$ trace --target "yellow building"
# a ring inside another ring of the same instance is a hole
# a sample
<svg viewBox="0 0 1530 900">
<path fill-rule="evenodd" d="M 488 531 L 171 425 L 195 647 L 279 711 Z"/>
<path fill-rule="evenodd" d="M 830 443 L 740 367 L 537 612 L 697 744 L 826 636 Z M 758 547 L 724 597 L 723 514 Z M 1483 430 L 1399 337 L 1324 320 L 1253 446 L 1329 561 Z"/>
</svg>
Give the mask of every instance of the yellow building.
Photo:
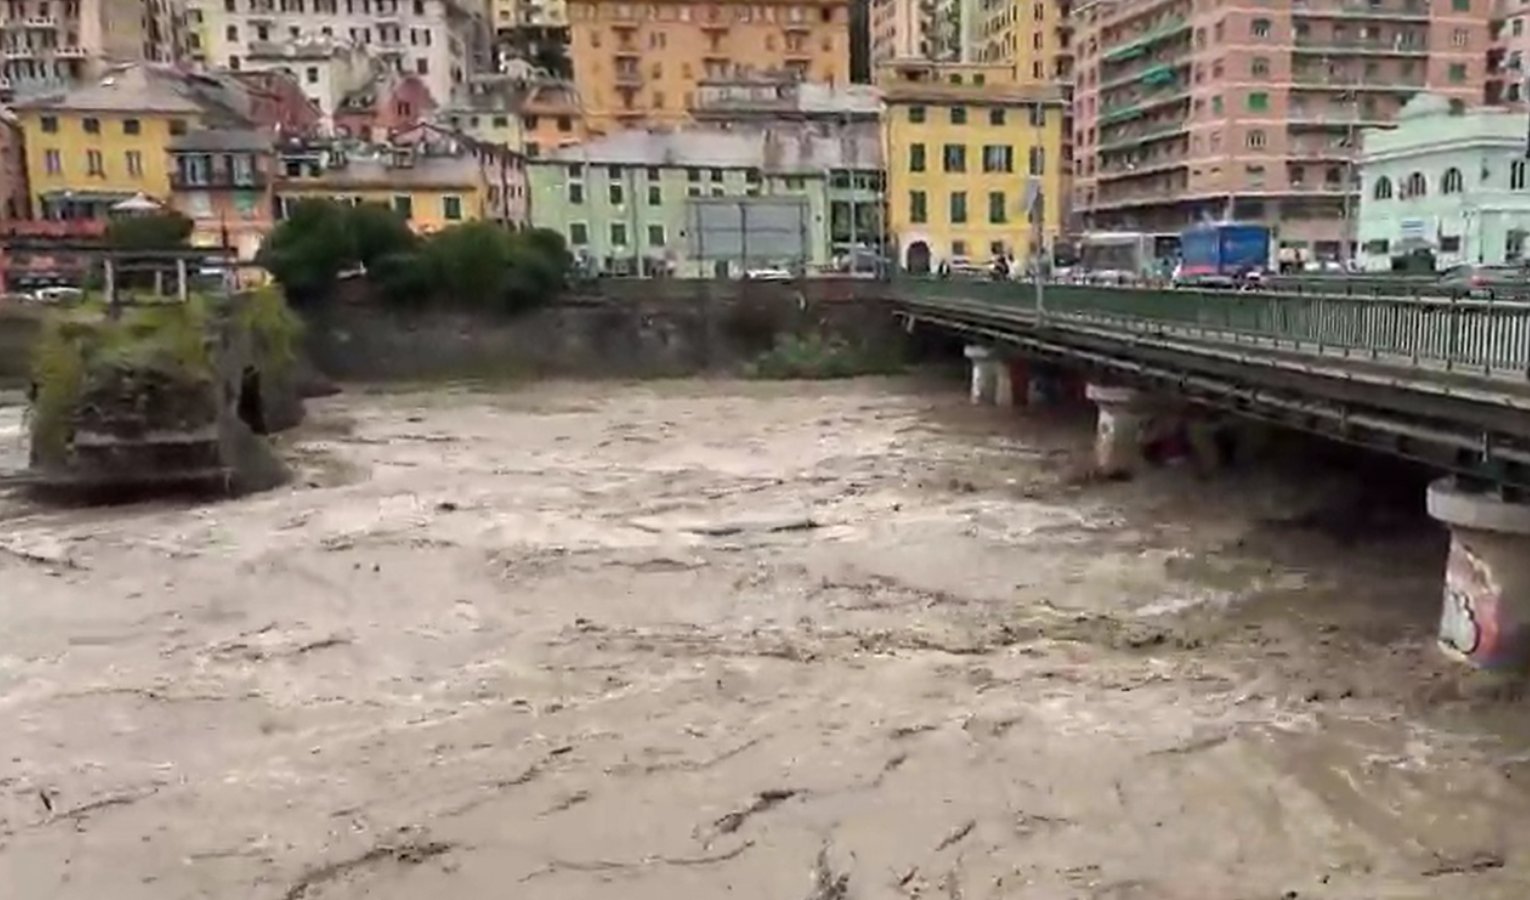
<svg viewBox="0 0 1530 900">
<path fill-rule="evenodd" d="M 1034 226 L 1024 207 L 1028 180 L 1035 179 L 1040 189 L 1040 231 L 1047 246 L 1057 236 L 1062 222 L 1064 102 L 1058 88 L 1024 83 L 1010 65 L 943 63 L 904 60 L 882 65 L 876 73 L 887 105 L 883 119 L 890 231 L 897 242 L 900 266 L 913 271 L 929 271 L 945 264 L 987 265 L 995 256 L 1006 256 L 1023 263 L 1030 255 Z"/>
<path fill-rule="evenodd" d="M 571 57 L 590 131 L 601 132 L 623 127 L 684 122 L 699 82 L 782 71 L 803 80 L 834 83 L 849 82 L 849 0 L 795 0 L 791 2 L 671 2 L 655 4 L 588 0 L 568 0 Z"/>
<path fill-rule="evenodd" d="M 187 75 L 160 64 L 139 63 L 111 69 L 96 83 L 57 95 L 16 103 L 15 108 L 24 135 L 29 183 L 38 216 L 53 219 L 102 218 L 112 204 L 141 193 L 162 203 L 168 199 L 171 185 L 168 151 L 172 138 L 203 128 L 248 127 L 248 123 L 231 112 L 244 102 L 228 81 Z"/>
</svg>

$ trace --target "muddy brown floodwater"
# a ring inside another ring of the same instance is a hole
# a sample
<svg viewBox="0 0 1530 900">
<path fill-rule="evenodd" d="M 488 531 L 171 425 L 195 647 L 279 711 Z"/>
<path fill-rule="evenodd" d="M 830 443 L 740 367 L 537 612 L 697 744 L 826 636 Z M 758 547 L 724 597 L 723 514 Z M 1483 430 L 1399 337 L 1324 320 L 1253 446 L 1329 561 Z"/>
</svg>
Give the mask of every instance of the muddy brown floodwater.
<svg viewBox="0 0 1530 900">
<path fill-rule="evenodd" d="M 1524 898 L 1530 890 L 1527 719 L 1516 701 L 1470 689 L 1434 649 L 1442 539 L 1420 517 L 1388 512 L 1341 467 L 1278 460 L 1205 479 L 1168 469 L 1124 485 L 1077 479 L 1089 431 L 1084 417 L 967 409 L 960 385 L 905 381 L 775 384 L 700 382 L 544 385 L 513 391 L 353 392 L 314 404 L 309 425 L 283 442 L 302 474 L 292 487 L 235 501 L 53 510 L 10 496 L 0 508 L 0 896 L 22 900 L 550 898 L 829 900 L 876 898 Z M 0 410 L 0 437 L 13 464 L 22 419 L 15 405 Z"/>
</svg>

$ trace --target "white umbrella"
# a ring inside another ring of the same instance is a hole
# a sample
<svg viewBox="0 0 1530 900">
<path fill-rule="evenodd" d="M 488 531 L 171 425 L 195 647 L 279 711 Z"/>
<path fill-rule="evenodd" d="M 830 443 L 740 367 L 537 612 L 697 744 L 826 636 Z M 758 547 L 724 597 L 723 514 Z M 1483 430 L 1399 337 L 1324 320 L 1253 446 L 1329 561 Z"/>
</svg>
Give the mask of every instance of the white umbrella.
<svg viewBox="0 0 1530 900">
<path fill-rule="evenodd" d="M 155 212 L 160 210 L 161 204 L 148 197 L 143 192 L 138 192 L 132 197 L 115 204 L 111 207 L 114 212 Z"/>
</svg>

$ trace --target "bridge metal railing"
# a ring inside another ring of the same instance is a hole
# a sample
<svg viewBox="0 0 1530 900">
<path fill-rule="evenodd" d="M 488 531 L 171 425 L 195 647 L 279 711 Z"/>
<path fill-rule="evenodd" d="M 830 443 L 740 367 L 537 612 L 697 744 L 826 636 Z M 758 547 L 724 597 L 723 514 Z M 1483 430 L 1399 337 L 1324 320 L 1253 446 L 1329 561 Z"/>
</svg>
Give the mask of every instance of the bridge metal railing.
<svg viewBox="0 0 1530 900">
<path fill-rule="evenodd" d="M 1048 285 L 1039 305 L 1034 285 L 1016 282 L 948 279 L 895 281 L 897 297 L 910 300 L 968 301 L 1025 314 L 1045 322 L 1090 322 L 1136 331 L 1177 333 L 1224 343 L 1254 343 L 1274 348 L 1336 355 L 1520 380 L 1530 379 L 1530 302 L 1516 301 L 1307 293 Z"/>
</svg>

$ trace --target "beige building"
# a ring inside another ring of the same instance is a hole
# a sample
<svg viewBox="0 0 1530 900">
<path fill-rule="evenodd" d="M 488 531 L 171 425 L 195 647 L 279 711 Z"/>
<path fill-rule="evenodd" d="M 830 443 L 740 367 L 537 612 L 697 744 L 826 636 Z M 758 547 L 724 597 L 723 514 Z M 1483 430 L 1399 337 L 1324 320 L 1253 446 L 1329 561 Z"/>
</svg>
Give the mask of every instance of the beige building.
<svg viewBox="0 0 1530 900">
<path fill-rule="evenodd" d="M 339 40 L 364 49 L 398 73 L 419 75 L 438 102 L 446 102 L 471 73 L 488 66 L 490 41 L 485 5 L 473 0 L 186 0 L 193 56 L 207 64 L 240 70 L 272 44 L 310 40 Z"/>
<path fill-rule="evenodd" d="M 320 36 L 286 41 L 250 44 L 241 67 L 244 71 L 273 71 L 289 76 L 316 105 L 322 114 L 322 127 L 327 132 L 334 131 L 334 115 L 347 97 L 371 82 L 382 63 L 348 41 Z"/>
<path fill-rule="evenodd" d="M 1527 99 L 1527 80 L 1530 76 L 1530 8 L 1516 0 L 1492 0 L 1490 8 L 1490 47 L 1488 53 L 1484 101 L 1489 104 L 1524 105 Z"/>
<path fill-rule="evenodd" d="M 4 60 L 0 67 L 0 96 L 21 98 L 61 90 L 86 78 L 94 77 L 113 63 L 140 61 L 172 62 L 180 58 L 186 40 L 180 0 L 9 0 L 0 6 L 0 43 Z"/>
<path fill-rule="evenodd" d="M 1363 127 L 1390 123 L 1408 98 L 1427 88 L 1462 107 L 1482 101 L 1488 45 L 1489 0 L 1303 0 L 1291 4 L 1245 6 L 1176 0 L 1122 0 L 1094 3 L 1075 11 L 1076 90 L 1074 107 L 1075 205 L 1089 226 L 1171 233 L 1199 220 L 1227 218 L 1271 224 L 1283 249 L 1335 260 L 1352 254 L 1358 133 Z"/>
<path fill-rule="evenodd" d="M 494 30 L 499 31 L 527 26 L 538 27 L 557 27 L 566 26 L 568 22 L 566 0 L 493 0 L 492 5 Z"/>
<path fill-rule="evenodd" d="M 1017 78 L 1034 83 L 1047 84 L 1066 83 L 1070 80 L 1072 63 L 1070 0 L 976 0 L 979 4 L 975 58 L 983 62 L 1006 62 L 1016 65 Z"/>
</svg>

